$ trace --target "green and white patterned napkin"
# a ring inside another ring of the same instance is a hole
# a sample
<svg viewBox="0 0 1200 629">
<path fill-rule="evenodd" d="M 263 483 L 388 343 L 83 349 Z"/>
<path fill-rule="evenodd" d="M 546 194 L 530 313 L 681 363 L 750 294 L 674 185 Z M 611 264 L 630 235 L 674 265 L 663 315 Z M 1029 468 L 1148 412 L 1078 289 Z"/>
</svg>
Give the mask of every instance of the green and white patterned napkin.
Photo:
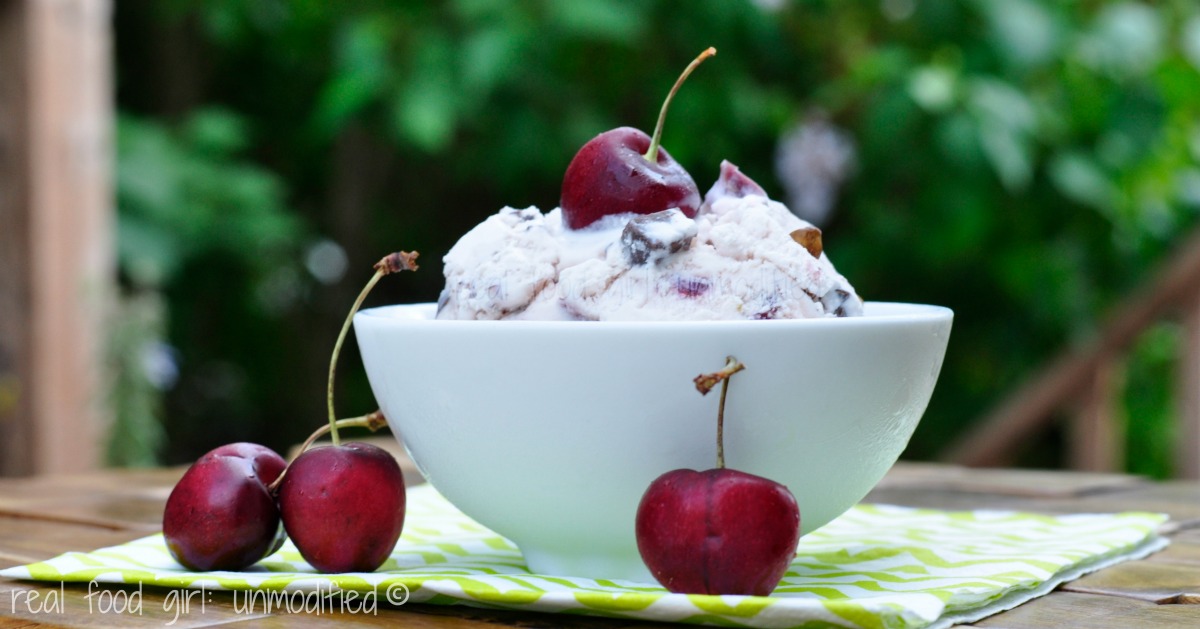
<svg viewBox="0 0 1200 629">
<path fill-rule="evenodd" d="M 731 626 L 778 628 L 789 627 L 937 628 L 981 618 L 1044 594 L 1066 580 L 1121 561 L 1145 556 L 1166 546 L 1167 541 L 1154 533 L 1167 516 L 1149 513 L 1091 514 L 1052 516 L 997 511 L 952 512 L 862 504 L 826 526 L 802 538 L 797 556 L 780 586 L 770 597 L 674 595 L 653 584 L 530 574 L 516 546 L 465 516 L 427 485 L 410 489 L 408 517 L 402 538 L 388 562 L 376 573 L 316 575 L 291 544 L 247 572 L 189 573 L 171 559 L 160 534 L 88 553 L 72 552 L 46 561 L 0 571 L 0 576 L 58 582 L 138 583 L 167 588 L 198 588 L 263 592 L 357 592 L 374 596 L 381 607 L 386 601 L 449 604 Z"/>
</svg>

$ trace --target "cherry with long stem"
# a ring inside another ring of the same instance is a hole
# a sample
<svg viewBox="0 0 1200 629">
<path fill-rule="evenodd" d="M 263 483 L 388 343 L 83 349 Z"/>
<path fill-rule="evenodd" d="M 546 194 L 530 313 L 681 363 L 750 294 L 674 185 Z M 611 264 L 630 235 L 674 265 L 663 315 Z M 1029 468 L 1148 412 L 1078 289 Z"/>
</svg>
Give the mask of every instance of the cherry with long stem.
<svg viewBox="0 0 1200 629">
<path fill-rule="evenodd" d="M 406 270 L 413 271 L 419 269 L 415 261 L 418 256 L 417 252 L 400 252 L 389 254 L 374 265 L 375 273 L 363 288 L 353 305 L 345 321 L 337 338 L 331 357 L 329 368 L 327 387 L 327 393 L 328 429 L 332 436 L 333 445 L 340 445 L 340 440 L 334 406 L 334 387 L 336 366 L 343 343 L 351 325 L 354 316 L 361 306 L 366 297 L 382 277 L 389 274 Z"/>
<path fill-rule="evenodd" d="M 706 59 L 715 55 L 717 51 L 714 47 L 709 47 L 699 55 L 686 67 L 669 92 L 661 108 L 651 140 L 650 146 L 644 156 L 651 163 L 657 162 L 658 154 L 664 123 L 668 108 L 674 96 L 688 76 Z"/>
<path fill-rule="evenodd" d="M 669 106 L 683 82 L 702 61 L 715 54 L 715 48 L 708 48 L 685 69 L 664 101 L 652 136 L 638 129 L 623 126 L 600 133 L 582 146 L 569 163 L 563 177 L 560 203 L 564 225 L 571 230 L 583 229 L 604 217 L 628 213 L 646 215 L 676 208 L 689 218 L 695 217 L 702 203 L 702 198 L 693 178 L 669 153 L 662 144 L 663 128 Z"/>
<path fill-rule="evenodd" d="M 770 479 L 725 467 L 723 443 L 723 420 L 725 399 L 731 375 L 744 369 L 744 365 L 730 355 L 721 371 L 698 376 L 693 380 L 698 390 L 705 395 L 718 384 L 722 385 L 718 416 L 716 468 L 704 470 L 678 469 L 664 473 L 652 482 L 640 501 L 634 524 L 639 553 L 653 576 L 667 589 L 675 593 L 722 595 L 728 594 L 766 596 L 778 585 L 795 555 L 800 533 L 800 513 L 795 498 L 785 486 Z"/>
</svg>

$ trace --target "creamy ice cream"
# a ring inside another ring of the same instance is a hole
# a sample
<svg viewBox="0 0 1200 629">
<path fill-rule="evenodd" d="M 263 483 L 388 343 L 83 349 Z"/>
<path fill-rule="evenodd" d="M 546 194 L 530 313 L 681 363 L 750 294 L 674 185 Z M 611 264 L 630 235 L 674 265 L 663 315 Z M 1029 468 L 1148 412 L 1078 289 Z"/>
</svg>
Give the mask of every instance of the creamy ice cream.
<svg viewBox="0 0 1200 629">
<path fill-rule="evenodd" d="M 439 301 L 438 319 L 628 320 L 773 319 L 860 315 L 863 304 L 848 281 L 838 273 L 822 250 L 819 230 L 791 213 L 783 204 L 770 200 L 761 188 L 726 161 L 693 220 L 676 209 L 645 215 L 628 214 L 608 216 L 581 230 L 565 228 L 560 208 L 544 214 L 535 208 L 505 208 L 465 234 L 444 258 L 446 285 Z"/>
</svg>

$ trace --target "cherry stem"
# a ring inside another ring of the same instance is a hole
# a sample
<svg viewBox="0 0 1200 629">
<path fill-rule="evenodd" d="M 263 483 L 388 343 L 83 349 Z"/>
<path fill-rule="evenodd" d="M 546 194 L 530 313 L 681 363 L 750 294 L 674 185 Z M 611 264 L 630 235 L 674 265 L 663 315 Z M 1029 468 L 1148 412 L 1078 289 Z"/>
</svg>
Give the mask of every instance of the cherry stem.
<svg viewBox="0 0 1200 629">
<path fill-rule="evenodd" d="M 744 365 L 732 356 L 728 356 L 725 368 L 717 372 L 699 375 L 694 380 L 697 390 L 703 395 L 707 395 L 718 382 L 722 385 L 718 408 L 717 425 L 717 469 L 725 469 L 725 462 L 723 440 L 724 410 L 730 376 L 745 369 Z"/>
<path fill-rule="evenodd" d="M 715 48 L 709 47 L 698 56 L 686 67 L 669 92 L 662 106 L 648 150 L 644 156 L 650 163 L 657 163 L 658 153 L 661 141 L 662 132 L 668 108 L 674 96 L 682 84 L 697 66 L 709 57 L 714 56 L 717 52 Z"/>
<path fill-rule="evenodd" d="M 327 387 L 327 407 L 329 424 L 328 429 L 331 433 L 334 445 L 340 445 L 340 439 L 337 428 L 337 421 L 334 409 L 334 387 L 336 366 L 343 343 L 351 325 L 353 318 L 369 293 L 382 277 L 391 273 L 407 270 L 414 271 L 418 268 L 415 261 L 418 256 L 417 252 L 400 252 L 389 254 L 374 265 L 376 272 L 368 282 L 358 296 L 344 323 L 338 336 L 332 353 L 329 368 Z"/>
<path fill-rule="evenodd" d="M 380 409 L 369 414 L 357 417 L 337 420 L 332 424 L 323 425 L 311 434 L 300 447 L 296 455 L 282 473 L 267 487 L 273 495 L 281 482 L 292 462 L 311 447 L 314 442 L 325 435 L 340 428 L 349 428 L 360 427 L 369 429 L 373 433 L 388 425 L 386 419 Z"/>
</svg>

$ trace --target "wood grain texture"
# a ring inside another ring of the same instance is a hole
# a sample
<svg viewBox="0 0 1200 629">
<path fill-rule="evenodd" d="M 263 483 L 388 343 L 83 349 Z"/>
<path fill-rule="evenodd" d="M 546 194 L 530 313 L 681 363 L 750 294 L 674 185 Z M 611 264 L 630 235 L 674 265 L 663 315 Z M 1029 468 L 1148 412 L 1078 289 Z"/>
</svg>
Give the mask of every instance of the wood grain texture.
<svg viewBox="0 0 1200 629">
<path fill-rule="evenodd" d="M 1060 588 L 1064 591 L 1131 598 L 1159 604 L 1181 603 L 1192 604 L 1200 601 L 1200 571 L 1193 565 L 1156 561 L 1133 561 L 1120 564 L 1065 584 Z"/>
<path fill-rule="evenodd" d="M 894 467 L 877 486 L 879 490 L 908 488 L 912 489 L 954 491 L 976 494 L 988 494 L 1038 498 L 1053 497 L 1071 497 L 1141 485 L 1147 482 L 1144 478 L 1118 473 L 1065 473 L 1054 471 L 1023 469 L 973 468 L 939 463 L 910 463 L 906 462 Z"/>
<path fill-rule="evenodd" d="M 977 622 L 973 626 L 994 629 L 1175 629 L 1200 626 L 1200 606 L 1178 605 L 1160 605 L 1128 598 L 1098 595 L 1055 592 L 1010 610 Z"/>
<path fill-rule="evenodd" d="M 424 605 L 393 608 L 380 604 L 374 613 L 266 614 L 237 605 L 231 593 L 209 592 L 202 611 L 196 598 L 187 612 L 175 619 L 180 594 L 163 588 L 141 587 L 141 615 L 100 614 L 98 596 L 88 599 L 88 585 L 64 585 L 0 580 L 0 627 L 72 627 L 145 626 L 202 627 L 220 626 L 244 629 L 283 627 L 398 626 L 437 629 L 484 629 L 500 627 L 600 629 L 648 629 L 665 625 L 637 621 Z M 0 480 L 0 568 L 47 558 L 68 550 L 89 550 L 134 539 L 158 528 L 163 503 L 183 468 Z M 1122 476 L 1005 470 L 970 470 L 961 475 L 950 466 L 900 464 L 870 498 L 889 497 L 893 503 L 940 508 L 1010 508 L 1053 513 L 1148 509 L 1195 515 L 1200 507 L 1200 484 L 1183 482 L 1159 484 Z M 1200 625 L 1200 526 L 1183 519 L 1173 530 L 1174 547 L 1143 560 L 1119 564 L 1062 586 L 1059 591 L 968 626 L 1020 629 L 1091 627 L 1175 627 Z M 29 609 L 24 598 L 34 591 L 43 598 L 62 591 L 63 613 Z M 1020 490 L 1021 483 L 1044 482 L 1058 488 L 1043 495 Z M 407 471 L 412 465 L 399 447 L 379 436 L 377 443 L 391 448 Z M 91 591 L 132 592 L 135 588 L 97 585 Z M 947 483 L 944 472 L 959 476 Z"/>
</svg>

